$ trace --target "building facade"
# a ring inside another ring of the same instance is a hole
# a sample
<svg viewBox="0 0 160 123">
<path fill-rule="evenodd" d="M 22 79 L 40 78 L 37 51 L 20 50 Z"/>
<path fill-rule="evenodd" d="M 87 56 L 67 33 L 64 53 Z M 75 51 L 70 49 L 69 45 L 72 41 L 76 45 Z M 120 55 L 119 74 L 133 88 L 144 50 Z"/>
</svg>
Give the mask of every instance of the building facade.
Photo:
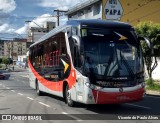
<svg viewBox="0 0 160 123">
<path fill-rule="evenodd" d="M 101 0 L 88 0 L 88 1 L 81 3 L 80 3 L 75 6 L 74 6 L 67 11 L 69 12 L 66 12 L 66 16 L 67 15 L 69 20 L 72 19 L 102 19 L 102 4 Z"/>
<path fill-rule="evenodd" d="M 160 13 L 160 0 L 89 0 L 82 3 L 76 5 L 69 9 L 69 11 L 65 14 L 67 15 L 69 20 L 72 19 L 95 19 L 112 20 L 116 20 L 129 23 L 130 24 L 136 26 L 139 22 L 146 21 L 152 21 L 155 23 L 159 23 L 160 21 L 160 17 L 159 19 Z"/>
<path fill-rule="evenodd" d="M 28 42 L 35 42 L 41 37 L 47 33 L 47 28 L 31 27 L 29 30 L 28 35 Z"/>
<path fill-rule="evenodd" d="M 0 40 L 0 58 L 4 57 L 4 40 Z"/>
<path fill-rule="evenodd" d="M 21 55 L 26 55 L 27 49 L 27 40 L 25 39 L 15 39 L 12 41 L 5 41 L 4 44 L 4 56 L 10 58 L 11 58 L 16 61 L 17 59 L 18 61 L 18 56 Z"/>
<path fill-rule="evenodd" d="M 38 41 L 39 37 L 40 38 L 48 32 L 52 30 L 52 29 L 56 27 L 56 23 L 54 22 L 48 22 L 44 23 L 43 27 L 39 28 L 41 27 L 30 27 L 28 31 L 28 42 L 34 42 Z"/>
</svg>

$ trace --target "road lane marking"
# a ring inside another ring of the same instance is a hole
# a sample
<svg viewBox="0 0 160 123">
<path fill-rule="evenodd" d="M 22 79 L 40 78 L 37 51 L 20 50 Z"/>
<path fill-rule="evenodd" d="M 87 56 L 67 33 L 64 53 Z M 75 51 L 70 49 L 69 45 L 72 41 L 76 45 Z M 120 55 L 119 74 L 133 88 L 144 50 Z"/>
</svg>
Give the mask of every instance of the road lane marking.
<svg viewBox="0 0 160 123">
<path fill-rule="evenodd" d="M 152 108 L 139 105 L 132 104 L 126 103 L 124 103 L 131 106 L 143 108 L 148 109 L 152 109 Z"/>
<path fill-rule="evenodd" d="M 47 107 L 50 107 L 50 105 L 48 105 L 42 102 L 38 102 L 41 104 Z"/>
<path fill-rule="evenodd" d="M 5 88 L 9 89 L 11 88 L 7 87 Z"/>
<path fill-rule="evenodd" d="M 21 75 L 21 77 L 29 78 L 29 76 L 27 75 Z"/>
<path fill-rule="evenodd" d="M 18 93 L 20 95 L 24 95 L 22 93 Z"/>
<path fill-rule="evenodd" d="M 64 114 L 76 120 L 77 121 L 82 122 L 80 121 L 84 121 L 79 118 L 69 114 L 65 112 L 62 112 L 62 114 Z"/>
<path fill-rule="evenodd" d="M 12 90 L 10 91 L 14 92 L 16 91 Z"/>
<path fill-rule="evenodd" d="M 67 114 L 69 113 L 63 112 L 61 113 L 63 114 Z"/>
<path fill-rule="evenodd" d="M 34 100 L 34 99 L 30 97 L 26 97 L 29 98 L 27 99 Z"/>
</svg>

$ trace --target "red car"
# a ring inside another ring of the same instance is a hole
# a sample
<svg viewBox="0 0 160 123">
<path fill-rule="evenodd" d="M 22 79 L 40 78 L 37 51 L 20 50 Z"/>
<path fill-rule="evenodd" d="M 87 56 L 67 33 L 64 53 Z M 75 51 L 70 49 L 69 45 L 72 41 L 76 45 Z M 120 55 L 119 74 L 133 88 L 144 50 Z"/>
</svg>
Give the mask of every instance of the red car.
<svg viewBox="0 0 160 123">
<path fill-rule="evenodd" d="M 4 79 L 3 80 L 5 79 L 5 74 L 4 76 L 1 72 L 0 74 L 0 79 Z"/>
</svg>

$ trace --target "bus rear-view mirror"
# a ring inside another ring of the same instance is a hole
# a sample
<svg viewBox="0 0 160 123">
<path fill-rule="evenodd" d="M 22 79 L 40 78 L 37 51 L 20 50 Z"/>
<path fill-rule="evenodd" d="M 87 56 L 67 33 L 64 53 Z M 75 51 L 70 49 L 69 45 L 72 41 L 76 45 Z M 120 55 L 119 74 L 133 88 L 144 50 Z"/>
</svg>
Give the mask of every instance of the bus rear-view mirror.
<svg viewBox="0 0 160 123">
<path fill-rule="evenodd" d="M 139 41 L 145 41 L 147 45 L 150 49 L 151 50 L 151 54 L 155 53 L 153 52 L 153 48 L 152 44 L 148 38 L 144 37 L 138 37 Z"/>
</svg>

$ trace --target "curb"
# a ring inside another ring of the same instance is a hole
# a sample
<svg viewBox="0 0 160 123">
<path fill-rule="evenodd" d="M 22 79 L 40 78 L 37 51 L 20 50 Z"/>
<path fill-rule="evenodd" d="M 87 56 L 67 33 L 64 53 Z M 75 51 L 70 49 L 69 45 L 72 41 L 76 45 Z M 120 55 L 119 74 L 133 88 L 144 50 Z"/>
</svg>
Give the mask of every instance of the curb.
<svg viewBox="0 0 160 123">
<path fill-rule="evenodd" d="M 146 89 L 146 93 L 147 95 L 160 96 L 160 92 L 159 91 L 147 90 Z"/>
</svg>

